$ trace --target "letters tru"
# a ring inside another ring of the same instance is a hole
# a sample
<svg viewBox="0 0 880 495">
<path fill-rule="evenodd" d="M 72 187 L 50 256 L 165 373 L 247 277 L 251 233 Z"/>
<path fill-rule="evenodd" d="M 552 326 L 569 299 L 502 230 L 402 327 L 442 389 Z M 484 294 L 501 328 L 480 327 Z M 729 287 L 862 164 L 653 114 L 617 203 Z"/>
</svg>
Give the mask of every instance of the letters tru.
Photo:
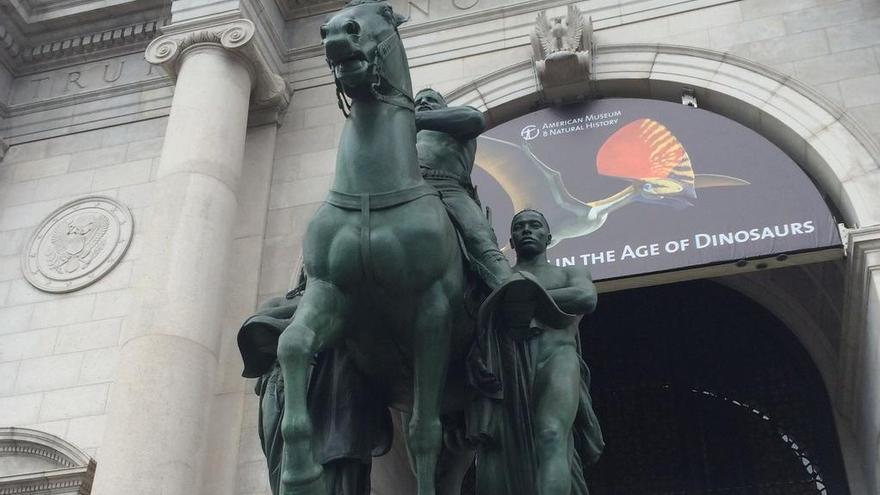
<svg viewBox="0 0 880 495">
<path fill-rule="evenodd" d="M 30 80 L 31 90 L 29 99 L 34 100 L 77 93 L 84 90 L 97 89 L 115 84 L 120 81 L 123 75 L 131 72 L 131 61 L 124 58 L 119 58 L 94 64 L 41 75 Z M 161 75 L 154 72 L 152 64 L 146 66 L 144 76 Z"/>
</svg>

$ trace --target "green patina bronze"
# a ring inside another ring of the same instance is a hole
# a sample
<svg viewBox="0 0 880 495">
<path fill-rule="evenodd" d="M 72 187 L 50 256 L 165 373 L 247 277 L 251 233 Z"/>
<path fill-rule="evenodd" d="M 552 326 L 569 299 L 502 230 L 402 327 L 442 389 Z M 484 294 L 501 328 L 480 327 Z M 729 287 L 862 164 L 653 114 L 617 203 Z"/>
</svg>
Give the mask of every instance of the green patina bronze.
<svg viewBox="0 0 880 495">
<path fill-rule="evenodd" d="M 578 326 L 582 316 L 593 311 L 597 301 L 596 291 L 587 269 L 579 267 L 562 268 L 547 263 L 546 250 L 551 241 L 549 226 L 541 213 L 526 209 L 515 216 L 511 224 L 511 245 L 517 252 L 516 272 L 535 278 L 547 291 L 555 304 L 535 308 L 534 318 L 525 329 L 505 321 L 505 305 L 514 305 L 521 311 L 530 311 L 528 302 L 506 294 L 508 285 L 492 294 L 481 309 L 481 333 L 478 345 L 489 372 L 502 382 L 500 393 L 494 396 L 486 394 L 471 405 L 468 428 L 483 439 L 477 458 L 477 493 L 481 495 L 519 495 L 526 486 L 536 495 L 584 495 L 588 493 L 583 467 L 595 463 L 605 446 L 589 393 L 589 370 L 580 357 Z"/>
<path fill-rule="evenodd" d="M 559 424 L 558 434 L 567 439 L 582 414 L 584 377 L 570 368 L 581 363 L 575 349 L 576 323 L 565 311 L 586 312 L 582 295 L 593 286 L 575 274 L 561 281 L 540 270 L 514 272 L 502 258 L 470 184 L 476 136 L 486 125 L 474 108 L 447 108 L 437 92 L 421 92 L 418 109 L 413 99 L 408 64 L 397 29 L 402 20 L 387 3 L 374 0 L 354 0 L 320 28 L 326 56 L 334 76 L 341 109 L 347 118 L 338 149 L 334 183 L 325 201 L 310 222 L 303 242 L 304 291 L 268 303 L 242 327 L 239 340 L 248 376 L 260 376 L 257 391 L 261 398 L 261 432 L 274 492 L 284 495 L 362 495 L 368 493 L 371 456 L 381 453 L 389 443 L 388 407 L 400 410 L 405 418 L 404 435 L 416 476 L 418 495 L 456 495 L 478 447 L 490 466 L 523 471 L 531 484 L 510 485 L 519 478 L 509 473 L 490 481 L 483 469 L 481 493 L 502 494 L 508 486 L 533 487 L 535 493 L 564 495 L 572 477 L 559 477 L 561 463 L 576 462 L 579 450 L 540 442 L 542 430 L 514 428 L 516 421 L 500 405 L 515 404 L 540 422 Z M 520 346 L 529 341 L 547 353 L 548 366 L 519 366 L 518 373 L 508 373 L 503 355 L 486 346 L 508 341 Z M 493 291 L 479 313 L 484 325 L 477 338 L 475 317 L 466 308 L 466 286 L 474 281 L 466 267 L 467 259 Z M 532 438 L 534 456 L 513 463 L 495 453 L 516 451 L 525 438 Z M 566 405 L 550 417 L 541 406 L 559 399 Z M 568 373 L 558 387 L 553 386 L 556 373 Z M 436 96 L 437 106 L 425 103 Z M 510 395 L 519 388 L 525 395 Z"/>
<path fill-rule="evenodd" d="M 425 180 L 441 193 L 441 198 L 458 229 L 472 266 L 489 288 L 496 289 L 513 274 L 506 258 L 498 248 L 498 243 L 492 228 L 483 212 L 470 177 L 474 164 L 477 136 L 486 129 L 485 119 L 481 112 L 471 107 L 448 107 L 445 98 L 438 92 L 432 89 L 423 89 L 416 95 L 415 102 L 416 107 L 417 147 L 419 163 Z"/>
<path fill-rule="evenodd" d="M 344 348 L 334 348 L 317 354 L 308 387 L 308 405 L 310 416 L 316 420 L 313 442 L 317 458 L 323 466 L 327 493 L 335 495 L 369 495 L 372 456 L 384 454 L 390 448 L 393 432 L 388 407 L 354 364 L 350 352 Z M 283 445 L 281 422 L 284 405 L 284 382 L 276 353 L 279 336 L 291 322 L 301 300 L 305 286 L 305 277 L 301 275 L 298 286 L 285 296 L 273 298 L 263 303 L 256 313 L 245 321 L 238 334 L 238 343 L 244 363 L 243 377 L 256 378 L 255 391 L 259 398 L 258 431 L 262 449 L 267 459 L 269 482 L 273 495 L 280 493 Z"/>
<path fill-rule="evenodd" d="M 311 220 L 304 239 L 303 254 L 308 283 L 291 323 L 278 341 L 278 356 L 285 385 L 281 431 L 284 442 L 280 490 L 283 495 L 328 493 L 325 471 L 316 454 L 315 427 L 308 409 L 308 384 L 314 355 L 333 348 L 350 348 L 353 361 L 389 406 L 412 412 L 405 434 L 416 472 L 419 495 L 436 494 L 435 479 L 442 441 L 441 412 L 463 409 L 464 377 L 448 380 L 448 369 L 461 370 L 474 333 L 464 308 L 465 271 L 456 233 L 436 190 L 422 180 L 417 160 L 415 117 L 408 63 L 396 27 L 403 20 L 384 2 L 353 1 L 321 28 L 326 55 L 338 85 L 343 107 L 349 115 L 340 138 L 334 183 L 326 201 Z"/>
</svg>

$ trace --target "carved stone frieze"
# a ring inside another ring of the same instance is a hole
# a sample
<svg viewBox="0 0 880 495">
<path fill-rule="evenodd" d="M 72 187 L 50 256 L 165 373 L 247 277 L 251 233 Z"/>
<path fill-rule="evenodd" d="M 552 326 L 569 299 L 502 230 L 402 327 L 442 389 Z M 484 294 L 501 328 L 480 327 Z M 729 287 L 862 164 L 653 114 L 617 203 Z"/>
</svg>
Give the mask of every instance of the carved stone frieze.
<svg viewBox="0 0 880 495">
<path fill-rule="evenodd" d="M 21 54 L 22 50 L 21 46 L 17 40 L 16 37 L 11 28 L 4 23 L 0 21 L 0 45 L 7 55 L 13 59 Z"/>
<path fill-rule="evenodd" d="M 584 94 L 584 90 L 588 87 L 591 76 L 592 52 L 592 18 L 585 18 L 576 5 L 568 5 L 567 16 L 548 19 L 546 12 L 539 12 L 531 37 L 531 42 L 534 54 L 535 67 L 545 98 L 552 101 L 561 100 L 572 94 Z"/>
<path fill-rule="evenodd" d="M 43 494 L 64 495 L 86 495 L 90 493 L 96 465 L 95 461 L 75 446 L 60 438 L 37 430 L 3 427 L 0 431 L 0 457 L 13 460 L 12 462 L 0 463 L 0 495 L 39 495 Z"/>
<path fill-rule="evenodd" d="M 9 25 L 0 21 L 0 48 L 4 51 L 5 59 L 10 60 L 14 68 L 41 66 L 53 62 L 62 62 L 73 57 L 88 54 L 103 54 L 107 52 L 117 52 L 135 49 L 144 44 L 159 34 L 159 28 L 166 22 L 165 18 L 125 25 L 113 28 L 45 42 L 29 43 Z"/>
<path fill-rule="evenodd" d="M 341 8 L 347 2 L 344 0 L 276 0 L 276 4 L 286 19 L 291 19 L 321 14 L 332 12 Z"/>
<path fill-rule="evenodd" d="M 94 51 L 126 44 L 134 44 L 152 39 L 158 34 L 159 27 L 163 24 L 165 20 L 154 20 L 146 22 L 129 25 L 94 33 L 90 33 L 47 43 L 42 43 L 22 52 L 22 57 L 26 62 L 43 60 L 51 58 L 62 57 L 66 55 Z"/>
<path fill-rule="evenodd" d="M 151 42 L 146 50 L 146 58 L 149 63 L 163 66 L 172 77 L 176 77 L 181 59 L 181 55 L 189 48 L 199 44 L 215 44 L 241 55 L 250 63 L 254 80 L 254 87 L 250 97 L 255 108 L 278 108 L 283 110 L 289 104 L 290 92 L 286 81 L 272 70 L 264 57 L 254 44 L 255 26 L 253 22 L 247 19 L 237 19 L 232 21 L 190 29 L 185 25 L 172 25 L 162 30 L 164 34 Z"/>
<path fill-rule="evenodd" d="M 39 226 L 27 246 L 22 259 L 22 268 L 26 279 L 38 289 L 49 292 L 70 292 L 94 283 L 113 268 L 120 260 L 130 244 L 133 230 L 132 216 L 127 208 L 111 198 L 95 196 L 82 198 L 67 204 L 56 210 Z"/>
</svg>

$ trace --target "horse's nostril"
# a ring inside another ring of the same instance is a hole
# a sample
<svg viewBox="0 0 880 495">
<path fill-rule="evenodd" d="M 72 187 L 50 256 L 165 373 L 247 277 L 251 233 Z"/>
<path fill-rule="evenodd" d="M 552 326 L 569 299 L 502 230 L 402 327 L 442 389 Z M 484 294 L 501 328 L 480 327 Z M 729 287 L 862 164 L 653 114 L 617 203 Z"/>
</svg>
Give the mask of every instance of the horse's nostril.
<svg viewBox="0 0 880 495">
<path fill-rule="evenodd" d="M 323 41 L 326 55 L 331 61 L 340 61 L 351 57 L 354 51 L 351 41 L 345 37 L 335 36 L 330 36 Z"/>
<path fill-rule="evenodd" d="M 344 25 L 346 33 L 350 35 L 358 35 L 360 32 L 360 27 L 358 23 L 352 20 L 348 20 Z"/>
</svg>

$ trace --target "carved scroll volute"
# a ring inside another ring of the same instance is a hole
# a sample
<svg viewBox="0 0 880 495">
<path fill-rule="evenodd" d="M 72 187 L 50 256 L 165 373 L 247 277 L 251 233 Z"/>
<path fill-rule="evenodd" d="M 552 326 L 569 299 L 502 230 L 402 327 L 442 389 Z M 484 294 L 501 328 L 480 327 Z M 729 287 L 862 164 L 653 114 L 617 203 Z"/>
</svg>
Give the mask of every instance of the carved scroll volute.
<svg viewBox="0 0 880 495">
<path fill-rule="evenodd" d="M 253 38 L 255 31 L 255 26 L 251 20 L 241 19 L 227 23 L 204 27 L 199 29 L 181 32 L 175 32 L 173 25 L 166 30 L 166 34 L 154 39 L 147 47 L 145 57 L 149 63 L 163 66 L 169 73 L 176 74 L 180 60 L 179 56 L 188 48 L 195 45 L 204 43 L 220 45 L 231 50 L 239 49 L 248 44 Z"/>
<path fill-rule="evenodd" d="M 272 70 L 253 42 L 256 28 L 253 22 L 247 19 L 238 19 L 233 21 L 215 25 L 205 26 L 190 30 L 185 30 L 173 25 L 164 28 L 165 34 L 154 39 L 147 47 L 145 57 L 149 63 L 162 66 L 172 77 L 176 77 L 181 61 L 180 55 L 190 48 L 200 44 L 214 44 L 241 55 L 248 62 L 254 85 L 251 97 L 254 107 L 259 108 L 275 107 L 283 110 L 290 101 L 290 91 L 286 81 Z"/>
</svg>

